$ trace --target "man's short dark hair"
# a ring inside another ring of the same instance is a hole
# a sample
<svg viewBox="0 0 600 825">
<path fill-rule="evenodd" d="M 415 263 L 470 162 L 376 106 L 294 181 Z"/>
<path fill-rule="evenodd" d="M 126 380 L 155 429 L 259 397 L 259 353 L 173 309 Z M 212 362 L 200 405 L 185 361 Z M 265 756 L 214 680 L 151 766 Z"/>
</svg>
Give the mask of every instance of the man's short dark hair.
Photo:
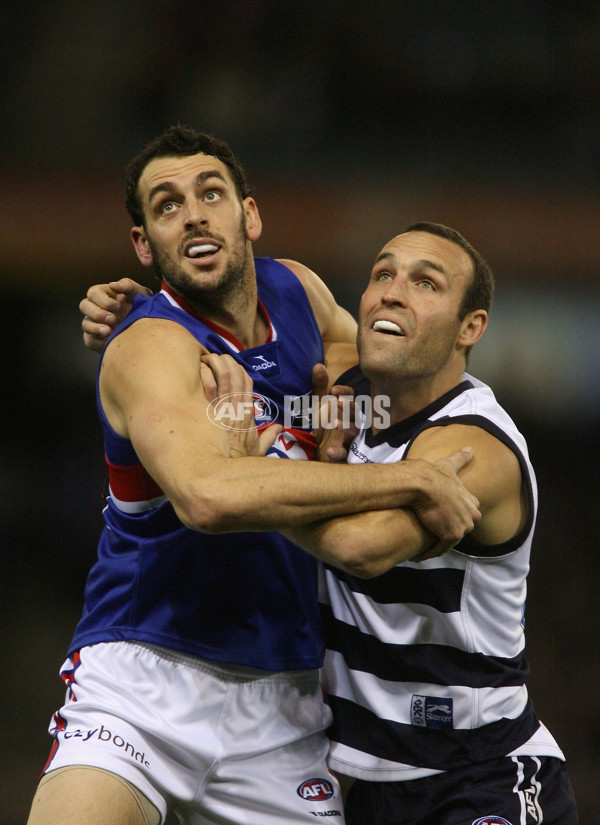
<svg viewBox="0 0 600 825">
<path fill-rule="evenodd" d="M 145 225 L 143 211 L 138 192 L 139 180 L 146 166 L 155 158 L 188 156 L 200 153 L 216 157 L 228 167 L 241 201 L 249 196 L 251 191 L 246 178 L 246 174 L 239 161 L 226 142 L 185 125 L 174 125 L 148 143 L 140 153 L 130 161 L 126 168 L 126 207 L 135 226 Z"/>
<path fill-rule="evenodd" d="M 473 265 L 473 278 L 465 291 L 459 312 L 459 317 L 461 321 L 468 313 L 477 309 L 483 309 L 489 312 L 491 308 L 495 286 L 493 273 L 489 265 L 471 244 L 457 231 L 444 225 L 430 222 L 414 222 L 404 229 L 401 234 L 416 231 L 424 232 L 444 238 L 460 246 L 469 256 Z"/>
</svg>

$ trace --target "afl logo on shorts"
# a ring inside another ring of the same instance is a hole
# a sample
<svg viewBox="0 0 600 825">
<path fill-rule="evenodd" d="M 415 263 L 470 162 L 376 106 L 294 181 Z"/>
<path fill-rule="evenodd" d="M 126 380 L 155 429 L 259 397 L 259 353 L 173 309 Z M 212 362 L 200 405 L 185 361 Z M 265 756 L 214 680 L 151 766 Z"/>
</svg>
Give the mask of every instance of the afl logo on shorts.
<svg viewBox="0 0 600 825">
<path fill-rule="evenodd" d="M 297 792 L 300 797 L 309 801 L 323 801 L 332 797 L 334 793 L 333 785 L 328 780 L 321 778 L 314 778 L 304 782 L 297 788 Z"/>
<path fill-rule="evenodd" d="M 478 819 L 473 822 L 472 825 L 513 825 L 509 821 L 501 817 L 495 816 L 485 816 Z"/>
</svg>

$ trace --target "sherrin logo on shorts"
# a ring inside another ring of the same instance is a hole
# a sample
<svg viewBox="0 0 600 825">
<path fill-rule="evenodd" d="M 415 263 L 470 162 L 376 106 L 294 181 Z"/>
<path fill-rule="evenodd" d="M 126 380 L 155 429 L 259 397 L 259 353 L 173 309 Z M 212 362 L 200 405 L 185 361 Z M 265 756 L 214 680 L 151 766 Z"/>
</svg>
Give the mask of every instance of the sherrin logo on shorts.
<svg viewBox="0 0 600 825">
<path fill-rule="evenodd" d="M 334 793 L 334 789 L 332 784 L 329 780 L 322 778 L 312 778 L 304 782 L 297 788 L 297 792 L 300 797 L 309 801 L 321 801 L 326 800 L 332 797 Z"/>
<path fill-rule="evenodd" d="M 484 816 L 474 821 L 471 825 L 513 825 L 509 821 L 502 817 L 496 816 Z"/>
</svg>

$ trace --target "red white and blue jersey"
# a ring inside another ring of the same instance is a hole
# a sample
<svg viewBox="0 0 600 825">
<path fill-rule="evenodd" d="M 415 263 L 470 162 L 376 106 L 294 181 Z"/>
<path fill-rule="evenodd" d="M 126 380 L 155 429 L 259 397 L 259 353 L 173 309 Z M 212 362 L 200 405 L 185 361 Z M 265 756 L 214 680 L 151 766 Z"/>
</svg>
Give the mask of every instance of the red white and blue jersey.
<svg viewBox="0 0 600 825">
<path fill-rule="evenodd" d="M 114 640 L 136 640 L 177 650 L 211 660 L 276 671 L 320 667 L 323 654 L 322 632 L 317 603 L 316 561 L 276 532 L 251 532 L 208 535 L 183 527 L 168 499 L 142 466 L 130 441 L 117 434 L 108 423 L 97 391 L 97 401 L 109 471 L 109 490 L 97 560 L 89 575 L 85 590 L 84 611 L 71 644 L 70 653 L 85 645 Z M 283 421 L 284 397 L 311 394 L 313 364 L 324 361 L 323 342 L 309 300 L 299 280 L 288 268 L 273 259 L 255 259 L 259 304 L 271 331 L 265 344 L 246 350 L 231 334 L 196 315 L 188 305 L 165 287 L 156 296 L 135 298 L 133 307 L 115 336 L 141 318 L 169 319 L 182 325 L 210 352 L 229 354 L 247 369 L 254 382 L 256 420 L 258 425 L 276 419 Z M 273 457 L 311 459 L 315 442 L 309 429 L 286 428 L 270 452 Z M 267 495 L 263 506 L 270 507 Z"/>
<path fill-rule="evenodd" d="M 536 716 L 525 685 L 528 669 L 525 657 L 524 618 L 527 574 L 537 509 L 537 486 L 524 438 L 486 385 L 466 373 L 461 384 L 420 412 L 374 435 L 364 428 L 351 445 L 348 463 L 392 463 L 402 460 L 419 434 L 429 428 L 461 423 L 484 429 L 503 443 L 518 457 L 528 509 L 527 521 L 514 539 L 492 546 L 478 544 L 468 536 L 457 547 L 442 556 L 419 563 L 406 561 L 373 579 L 359 579 L 331 567 L 324 568 L 320 594 L 327 646 L 322 682 L 333 710 L 330 756 L 331 769 L 365 780 L 390 781 L 413 779 L 507 755 L 564 757 L 555 741 Z M 340 378 L 340 383 L 354 385 L 357 394 L 369 394 L 371 389 L 357 367 Z"/>
</svg>

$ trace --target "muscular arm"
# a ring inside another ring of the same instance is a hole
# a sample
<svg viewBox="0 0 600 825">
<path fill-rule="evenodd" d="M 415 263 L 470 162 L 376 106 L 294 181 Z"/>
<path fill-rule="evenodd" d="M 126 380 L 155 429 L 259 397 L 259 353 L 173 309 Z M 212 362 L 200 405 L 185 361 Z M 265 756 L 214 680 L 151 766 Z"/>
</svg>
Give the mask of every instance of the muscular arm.
<svg viewBox="0 0 600 825">
<path fill-rule="evenodd" d="M 100 375 L 100 395 L 108 420 L 119 434 L 130 439 L 144 467 L 168 496 L 182 522 L 193 529 L 209 532 L 275 529 L 371 509 L 424 506 L 430 499 L 431 491 L 443 492 L 433 467 L 423 460 L 393 465 L 350 466 L 246 457 L 231 459 L 227 434 L 207 417 L 208 403 L 200 376 L 203 350 L 195 339 L 179 325 L 164 320 L 146 319 L 136 322 L 107 346 Z M 462 512 L 455 529 L 464 532 Z M 251 380 L 240 370 L 243 380 Z"/>
<path fill-rule="evenodd" d="M 458 424 L 428 429 L 416 439 L 409 453 L 409 459 L 422 459 L 436 463 L 445 472 L 457 471 L 464 484 L 479 500 L 482 517 L 475 525 L 472 535 L 475 540 L 483 544 L 497 544 L 511 539 L 524 524 L 527 513 L 521 489 L 521 475 L 518 460 L 512 451 L 484 430 L 476 427 Z M 289 538 L 320 559 L 355 575 L 366 578 L 382 574 L 397 563 L 426 554 L 438 555 L 453 546 L 451 542 L 441 542 L 425 528 L 413 511 L 398 509 L 356 514 L 284 530 Z M 467 444 L 474 447 L 474 458 L 460 466 L 456 458 L 442 459 Z"/>
</svg>

